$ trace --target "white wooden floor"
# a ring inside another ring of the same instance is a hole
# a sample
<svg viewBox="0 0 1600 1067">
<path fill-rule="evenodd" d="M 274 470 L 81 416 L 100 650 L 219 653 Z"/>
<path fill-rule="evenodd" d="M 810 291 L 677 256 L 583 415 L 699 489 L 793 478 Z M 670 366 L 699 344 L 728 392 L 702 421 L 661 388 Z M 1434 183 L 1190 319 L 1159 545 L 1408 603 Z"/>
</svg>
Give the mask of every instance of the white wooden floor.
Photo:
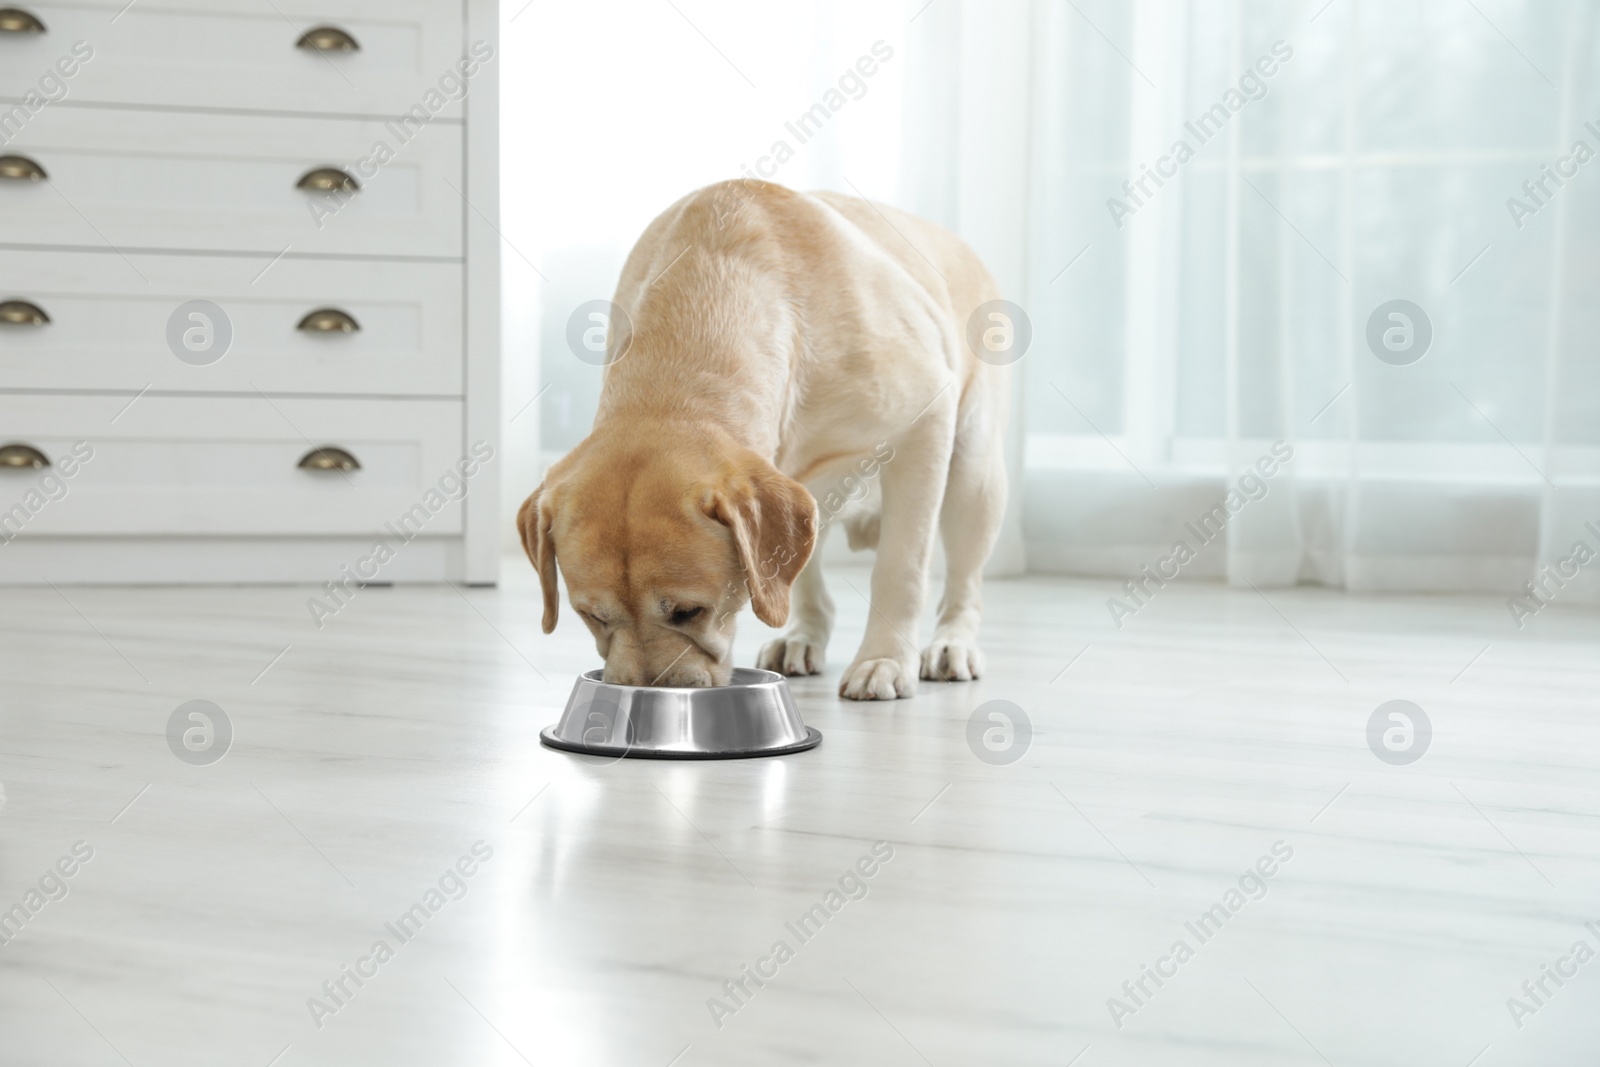
<svg viewBox="0 0 1600 1067">
<path fill-rule="evenodd" d="M 572 1065 L 926 1064 L 1535 1066 L 1592 1062 L 1600 1042 L 1600 963 L 1572 956 L 1576 942 L 1600 952 L 1600 615 L 1550 607 L 1517 633 L 1502 602 L 1488 598 L 1360 598 L 1311 589 L 1258 593 L 1207 585 L 1173 586 L 1118 632 L 1104 609 L 1111 583 L 1036 578 L 990 584 L 987 678 L 892 704 L 841 704 L 833 690 L 862 627 L 866 606 L 835 576 L 842 619 L 826 676 L 795 683 L 803 715 L 826 736 L 813 752 L 768 761 L 606 763 L 543 749 L 536 739 L 595 652 L 571 613 L 544 638 L 527 564 L 511 560 L 501 589 L 365 589 L 318 633 L 299 588 L 4 589 L 0 639 L 0 1064 L 11 1065 Z M 1367 719 L 1391 699 L 1415 701 L 1432 721 L 1431 748 L 1410 766 L 1382 762 L 1367 745 Z M 233 726 L 231 751 L 210 766 L 181 762 L 166 740 L 173 710 L 196 698 L 220 705 Z M 981 761 L 966 739 L 972 711 L 995 698 L 1020 705 L 1033 725 L 1031 748 L 1009 766 Z M 788 926 L 820 902 L 828 922 L 804 941 Z M 767 631 L 746 617 L 738 656 L 747 665 Z M 405 941 L 389 928 L 416 904 L 418 916 Z"/>
</svg>

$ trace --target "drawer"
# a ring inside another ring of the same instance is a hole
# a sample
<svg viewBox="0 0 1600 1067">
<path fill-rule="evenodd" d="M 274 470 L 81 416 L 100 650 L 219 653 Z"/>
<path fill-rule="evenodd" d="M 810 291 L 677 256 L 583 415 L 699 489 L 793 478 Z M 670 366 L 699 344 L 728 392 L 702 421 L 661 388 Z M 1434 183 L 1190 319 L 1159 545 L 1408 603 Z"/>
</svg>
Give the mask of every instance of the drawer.
<svg viewBox="0 0 1600 1067">
<path fill-rule="evenodd" d="M 25 443 L 48 457 L 59 477 L 71 464 L 62 464 L 79 440 L 87 442 L 93 455 L 62 482 L 54 500 L 27 497 L 47 471 L 0 467 L 0 525 L 11 515 L 5 536 L 119 533 L 169 535 L 385 534 L 386 523 L 414 534 L 451 535 L 462 531 L 461 479 L 451 479 L 464 455 L 461 403 L 443 400 L 388 400 L 141 397 L 128 406 L 129 396 L 0 396 L 0 446 Z M 303 470 L 299 462 L 315 445 L 346 449 L 360 464 L 359 471 Z"/>
<path fill-rule="evenodd" d="M 0 324 L 0 389 L 238 392 L 460 396 L 463 391 L 462 267 L 458 264 L 220 256 L 136 255 L 137 272 L 113 252 L 29 252 L 0 249 L 0 301 L 26 301 L 50 320 L 43 325 Z M 185 306 L 200 299 L 221 308 L 222 318 L 205 308 L 197 320 Z M 327 314 L 307 323 L 316 311 L 347 314 L 348 323 Z"/>
<path fill-rule="evenodd" d="M 46 33 L 0 34 L 0 98 L 21 99 L 81 39 L 93 49 L 92 57 L 65 82 L 72 102 L 396 116 L 418 104 L 435 104 L 437 118 L 460 118 L 463 98 L 483 76 L 484 44 L 473 51 L 463 37 L 464 12 L 460 0 L 322 0 L 301 7 L 251 0 L 164 0 L 160 3 L 110 0 L 86 3 L 18 3 L 44 24 Z M 358 50 L 313 50 L 296 46 L 305 31 L 326 26 L 346 31 Z M 473 76 L 458 78 L 463 57 L 472 64 Z"/>
<path fill-rule="evenodd" d="M 52 107 L 41 111 L 4 149 L 40 166 L 48 180 L 0 179 L 0 242 L 122 250 L 157 249 L 279 253 L 287 248 L 298 253 L 459 257 L 462 249 L 462 127 L 433 123 L 402 144 L 392 123 L 361 119 L 289 118 Z M 297 186 L 304 175 L 322 168 L 342 168 L 360 183 L 359 191 L 347 194 L 305 191 Z M 393 150 L 393 158 L 380 167 L 374 154 L 380 141 Z"/>
</svg>

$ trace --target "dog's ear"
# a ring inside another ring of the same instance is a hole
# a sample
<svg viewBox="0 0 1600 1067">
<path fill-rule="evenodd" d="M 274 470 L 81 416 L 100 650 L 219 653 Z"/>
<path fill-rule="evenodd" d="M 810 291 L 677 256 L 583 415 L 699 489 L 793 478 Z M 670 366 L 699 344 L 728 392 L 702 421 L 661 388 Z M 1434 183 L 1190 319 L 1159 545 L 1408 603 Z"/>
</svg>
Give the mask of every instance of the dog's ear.
<svg viewBox="0 0 1600 1067">
<path fill-rule="evenodd" d="M 517 524 L 525 550 L 539 577 L 543 596 L 542 631 L 547 634 L 552 632 L 557 622 L 559 607 L 559 593 L 555 549 L 552 537 L 553 510 L 549 490 L 542 484 L 521 505 L 517 518 Z"/>
<path fill-rule="evenodd" d="M 779 472 L 772 464 L 751 453 L 718 485 L 709 490 L 705 511 L 731 530 L 756 616 L 770 627 L 782 626 L 788 618 L 791 585 L 810 557 L 816 541 L 817 505 L 805 487 Z"/>
</svg>

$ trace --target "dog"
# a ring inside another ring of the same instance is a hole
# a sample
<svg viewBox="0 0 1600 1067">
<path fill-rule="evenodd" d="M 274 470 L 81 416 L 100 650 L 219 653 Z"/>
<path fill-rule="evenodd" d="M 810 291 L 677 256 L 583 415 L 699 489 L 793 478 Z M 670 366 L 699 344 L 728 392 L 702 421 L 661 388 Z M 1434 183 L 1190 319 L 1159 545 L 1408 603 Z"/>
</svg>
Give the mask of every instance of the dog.
<svg viewBox="0 0 1600 1067">
<path fill-rule="evenodd" d="M 833 525 L 844 525 L 852 548 L 877 548 L 865 634 L 838 687 L 845 699 L 882 700 L 914 696 L 918 679 L 970 681 L 985 671 L 979 641 L 982 571 L 999 533 L 1007 492 L 1003 437 L 1009 406 L 1009 369 L 969 344 L 969 320 L 1000 292 L 976 254 L 956 235 L 892 207 L 829 192 L 803 193 L 751 178 L 712 185 L 686 196 L 650 223 L 625 262 L 613 303 L 599 409 L 590 435 L 554 465 L 518 511 L 518 531 L 542 587 L 544 633 L 554 630 L 559 612 L 558 559 L 571 605 L 594 636 L 607 683 L 702 687 L 729 684 L 736 615 L 748 604 L 763 624 L 788 631 L 759 650 L 757 666 L 789 675 L 820 674 L 836 612 L 817 559 L 818 544 Z M 948 566 L 932 643 L 916 646 L 937 529 Z"/>
</svg>

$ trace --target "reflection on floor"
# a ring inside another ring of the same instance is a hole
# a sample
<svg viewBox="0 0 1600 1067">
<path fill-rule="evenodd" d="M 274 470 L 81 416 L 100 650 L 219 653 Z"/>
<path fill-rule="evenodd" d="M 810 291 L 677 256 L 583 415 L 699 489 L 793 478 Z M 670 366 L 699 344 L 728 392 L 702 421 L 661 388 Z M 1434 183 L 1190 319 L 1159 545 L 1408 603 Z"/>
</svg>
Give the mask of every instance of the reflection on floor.
<svg viewBox="0 0 1600 1067">
<path fill-rule="evenodd" d="M 821 748 L 778 760 L 700 763 L 586 760 L 539 746 L 577 671 L 596 665 L 592 644 L 569 612 L 554 636 L 541 636 L 528 566 L 510 560 L 501 589 L 367 589 L 317 631 L 297 588 L 6 590 L 0 665 L 0 1028 L 6 1065 L 679 1064 L 1463 1065 L 1580 1063 L 1600 1044 L 1600 966 L 1575 946 L 1600 951 L 1600 616 L 1554 606 L 1517 632 L 1501 601 L 1172 586 L 1119 632 L 1107 617 L 1109 583 L 1047 579 L 993 582 L 988 590 L 988 677 L 887 705 L 840 703 L 833 687 L 861 632 L 866 606 L 835 578 L 841 620 L 827 674 L 794 685 Z M 738 655 L 747 665 L 767 632 L 747 616 Z M 1026 715 L 991 719 L 999 699 Z"/>
</svg>

